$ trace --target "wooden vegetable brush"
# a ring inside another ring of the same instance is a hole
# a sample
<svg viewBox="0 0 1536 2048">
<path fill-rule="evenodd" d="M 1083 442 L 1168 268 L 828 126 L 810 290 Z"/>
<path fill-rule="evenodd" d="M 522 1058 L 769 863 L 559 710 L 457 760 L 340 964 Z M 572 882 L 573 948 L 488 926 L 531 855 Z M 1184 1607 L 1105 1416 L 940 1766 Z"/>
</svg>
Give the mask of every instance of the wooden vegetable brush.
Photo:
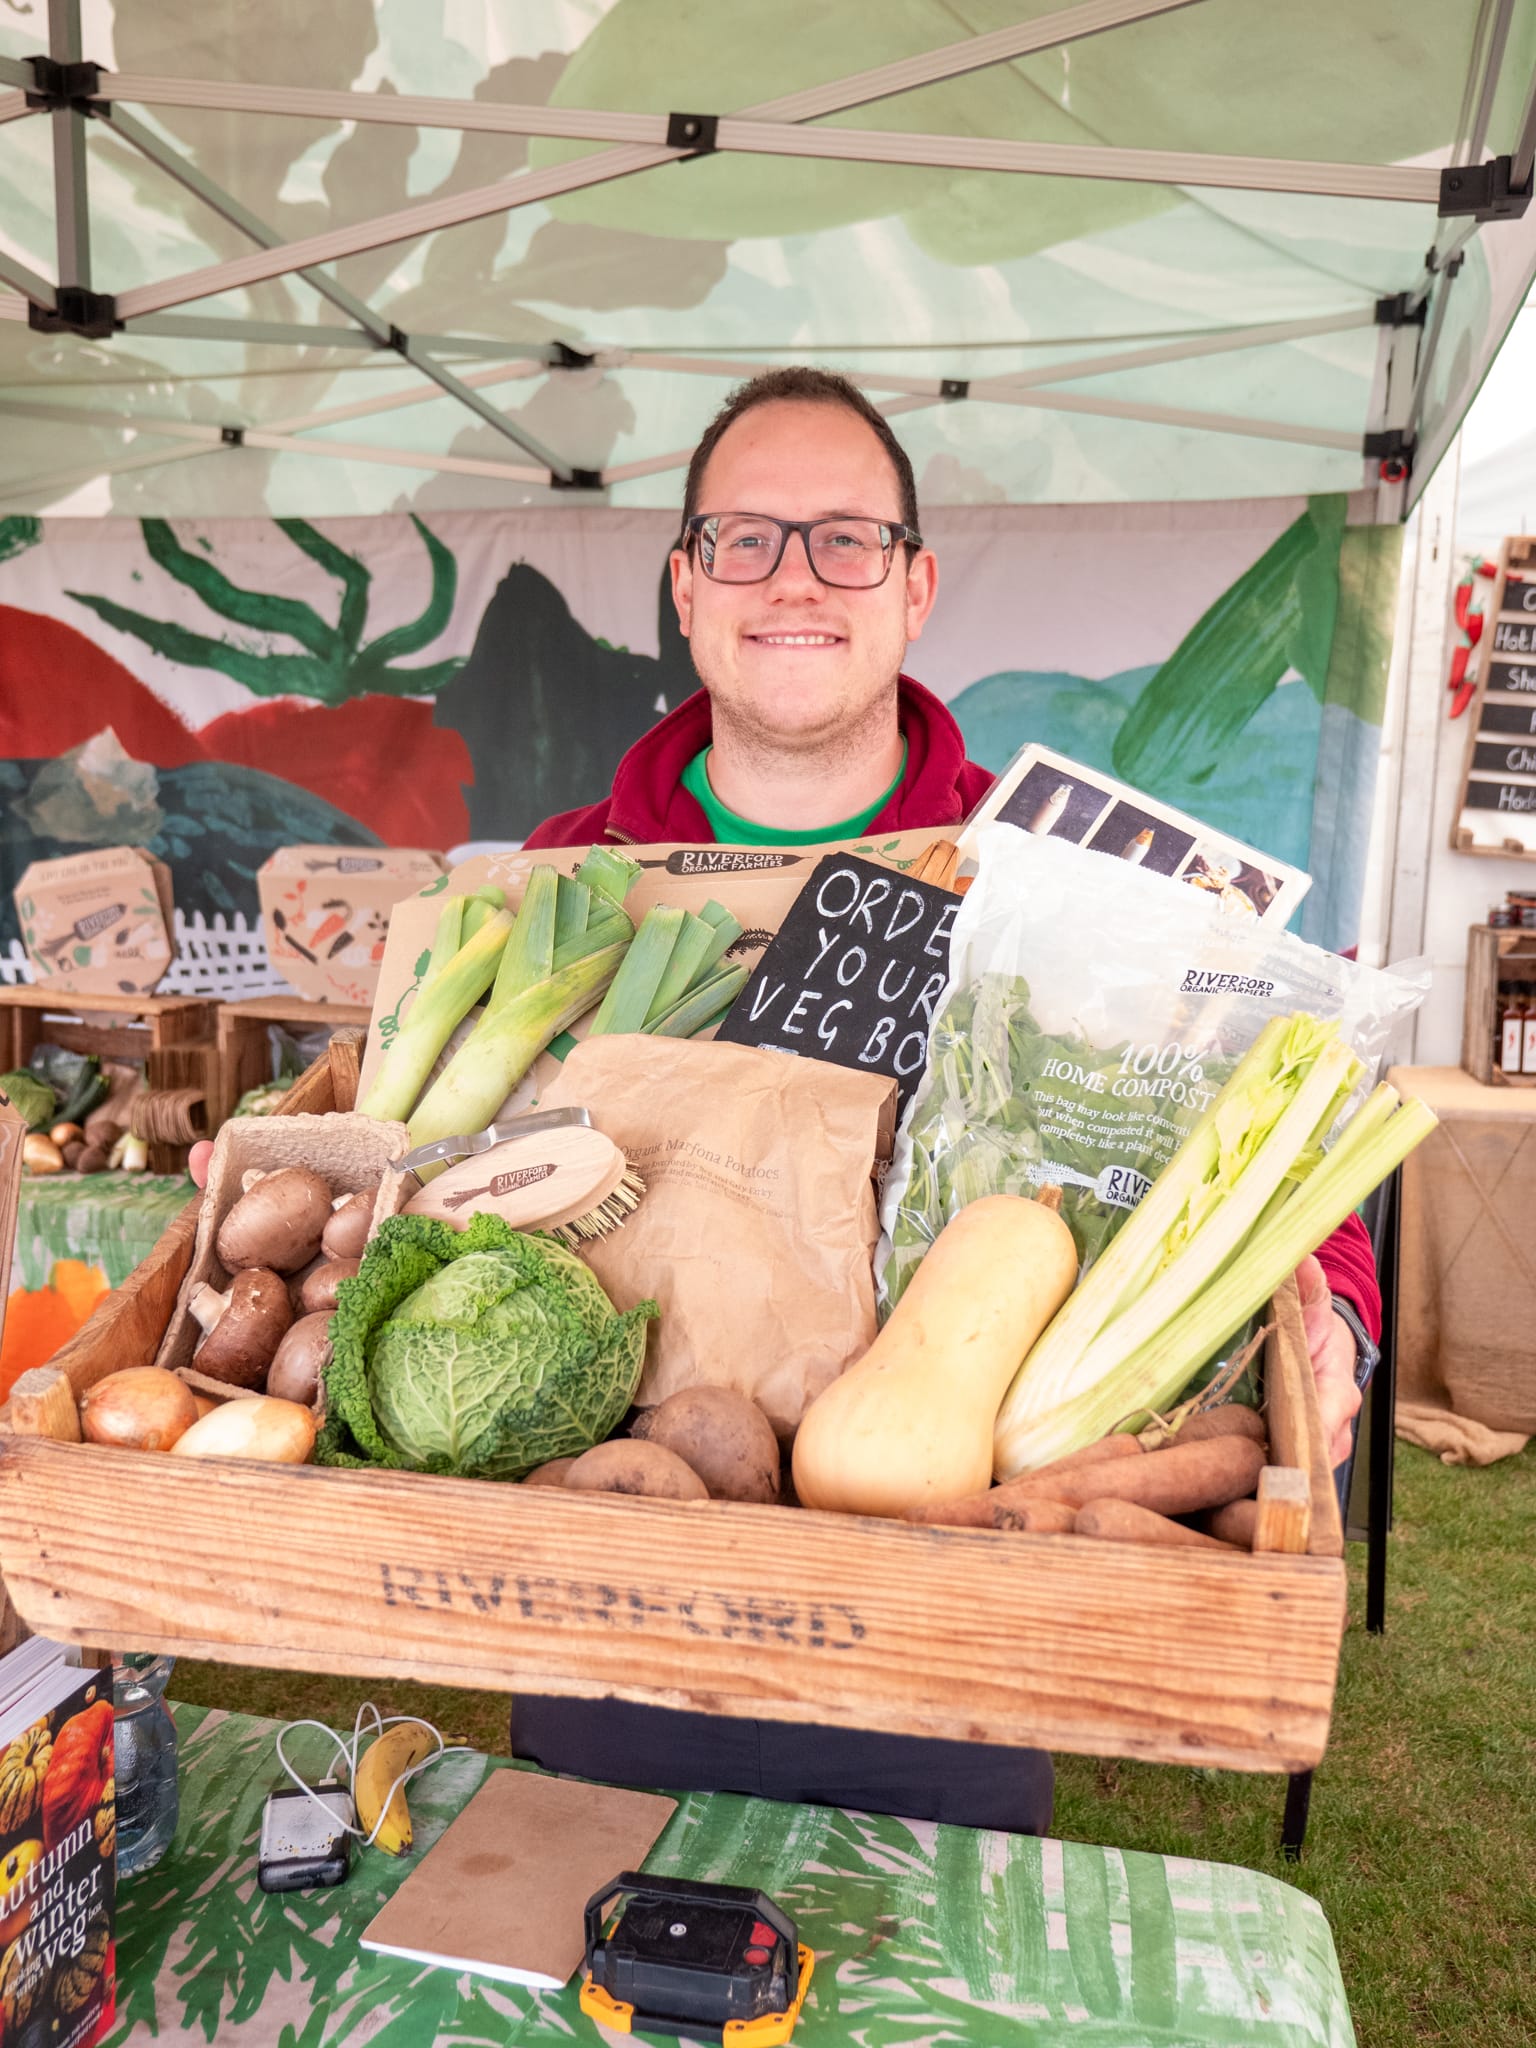
<svg viewBox="0 0 1536 2048">
<path fill-rule="evenodd" d="M 517 1231 L 545 1230 L 574 1250 L 621 1227 L 636 1210 L 646 1186 L 614 1141 L 592 1126 L 586 1109 L 540 1112 L 470 1136 L 449 1138 L 409 1153 L 400 1167 L 422 1183 L 402 1213 L 437 1217 L 462 1230 L 476 1213 L 494 1213 Z"/>
</svg>

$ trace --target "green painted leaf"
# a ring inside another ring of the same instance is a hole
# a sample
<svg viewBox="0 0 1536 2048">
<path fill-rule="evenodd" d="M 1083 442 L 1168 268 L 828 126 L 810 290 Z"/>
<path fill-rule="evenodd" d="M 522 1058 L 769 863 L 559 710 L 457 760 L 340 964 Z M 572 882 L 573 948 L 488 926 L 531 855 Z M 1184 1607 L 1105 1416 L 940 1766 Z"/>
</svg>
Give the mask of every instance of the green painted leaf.
<svg viewBox="0 0 1536 2048">
<path fill-rule="evenodd" d="M 1122 725 L 1113 745 L 1114 771 L 1139 788 L 1155 792 L 1163 781 L 1203 782 L 1223 763 L 1238 735 L 1293 667 L 1321 701 L 1325 693 L 1339 599 L 1339 561 L 1346 506 L 1342 496 L 1319 497 L 1206 612 L 1147 683 Z"/>
<path fill-rule="evenodd" d="M 0 518 L 0 562 L 13 558 L 37 543 L 41 535 L 41 521 L 35 517 L 24 515 L 10 515 Z"/>
<path fill-rule="evenodd" d="M 288 635 L 320 659 L 333 660 L 337 652 L 337 632 L 306 603 L 267 592 L 246 591 L 233 583 L 215 565 L 181 546 L 167 520 L 146 517 L 140 524 L 151 560 L 195 593 L 207 607 L 235 623 L 263 633 Z"/>
</svg>

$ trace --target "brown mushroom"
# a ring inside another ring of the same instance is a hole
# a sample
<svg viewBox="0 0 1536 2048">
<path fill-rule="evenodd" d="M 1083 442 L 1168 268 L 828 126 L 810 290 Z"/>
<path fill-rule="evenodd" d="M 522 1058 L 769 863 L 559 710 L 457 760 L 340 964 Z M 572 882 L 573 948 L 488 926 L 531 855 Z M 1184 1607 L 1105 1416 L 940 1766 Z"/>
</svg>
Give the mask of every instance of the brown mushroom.
<svg viewBox="0 0 1536 2048">
<path fill-rule="evenodd" d="M 327 1312 L 304 1315 L 293 1323 L 279 1344 L 270 1364 L 266 1385 L 268 1395 L 309 1406 L 314 1403 L 324 1370 L 331 1360 L 330 1316 Z"/>
<path fill-rule="evenodd" d="M 290 1167 L 263 1174 L 226 1214 L 217 1234 L 216 1249 L 220 1261 L 231 1272 L 254 1267 L 287 1274 L 309 1263 L 317 1253 L 326 1223 L 331 1219 L 331 1189 L 322 1177 L 307 1167 Z"/>
<path fill-rule="evenodd" d="M 93 1144 L 87 1144 L 82 1149 L 75 1163 L 75 1169 L 82 1174 L 96 1173 L 108 1169 L 109 1151 Z"/>
<path fill-rule="evenodd" d="M 321 1249 L 329 1259 L 357 1259 L 361 1257 L 371 1223 L 377 1190 L 376 1185 L 339 1198 L 333 1204 L 333 1214 L 322 1235 Z"/>
<path fill-rule="evenodd" d="M 307 1315 L 321 1311 L 328 1315 L 337 1307 L 337 1290 L 341 1281 L 356 1275 L 361 1261 L 356 1257 L 335 1259 L 314 1268 L 304 1280 L 300 1295 L 300 1305 Z"/>
<path fill-rule="evenodd" d="M 293 1320 L 286 1287 L 278 1273 L 254 1266 L 236 1272 L 225 1295 L 207 1285 L 197 1288 L 188 1306 L 206 1333 L 193 1357 L 196 1369 L 209 1377 L 246 1388 L 262 1387 L 270 1361 Z"/>
</svg>

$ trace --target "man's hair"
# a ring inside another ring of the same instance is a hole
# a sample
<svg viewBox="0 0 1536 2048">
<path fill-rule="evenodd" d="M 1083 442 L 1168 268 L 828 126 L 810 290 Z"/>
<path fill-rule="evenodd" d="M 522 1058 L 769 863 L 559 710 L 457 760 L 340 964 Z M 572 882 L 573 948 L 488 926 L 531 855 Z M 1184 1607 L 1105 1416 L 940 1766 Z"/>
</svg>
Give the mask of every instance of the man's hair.
<svg viewBox="0 0 1536 2048">
<path fill-rule="evenodd" d="M 893 465 L 897 481 L 901 522 L 915 533 L 919 530 L 916 484 L 910 460 L 887 421 L 857 386 L 841 374 L 807 366 L 787 366 L 764 371 L 733 391 L 708 426 L 693 453 L 687 472 L 683 513 L 684 522 L 696 513 L 706 466 L 721 438 L 736 421 L 759 406 L 786 401 L 840 406 L 858 416 L 874 432 Z"/>
</svg>

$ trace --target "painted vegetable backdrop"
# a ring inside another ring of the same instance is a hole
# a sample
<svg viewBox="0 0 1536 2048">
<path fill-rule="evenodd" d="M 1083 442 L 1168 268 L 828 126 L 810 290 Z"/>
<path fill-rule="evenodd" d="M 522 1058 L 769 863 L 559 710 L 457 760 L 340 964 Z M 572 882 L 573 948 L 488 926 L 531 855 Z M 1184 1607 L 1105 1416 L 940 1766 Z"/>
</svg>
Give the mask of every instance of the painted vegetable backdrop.
<svg viewBox="0 0 1536 2048">
<path fill-rule="evenodd" d="M 403 844 L 448 849 L 472 839 L 521 839 L 544 815 L 601 796 L 624 749 L 696 685 L 664 585 L 670 514 L 559 510 L 310 520 L 0 521 L 0 948 L 15 933 L 9 891 L 28 861 L 112 843 L 141 844 L 169 862 L 181 910 L 256 916 L 253 873 L 277 844 Z M 924 523 L 946 579 L 939 612 L 908 660 L 911 671 L 952 705 L 973 758 L 997 769 L 1028 739 L 1104 768 L 1318 875 L 1302 928 L 1326 945 L 1353 941 L 1379 738 L 1399 538 L 1396 529 L 1347 526 L 1343 498 L 1185 509 L 1169 531 L 1116 529 L 1114 508 L 1065 512 L 1060 535 L 939 505 Z"/>
</svg>

